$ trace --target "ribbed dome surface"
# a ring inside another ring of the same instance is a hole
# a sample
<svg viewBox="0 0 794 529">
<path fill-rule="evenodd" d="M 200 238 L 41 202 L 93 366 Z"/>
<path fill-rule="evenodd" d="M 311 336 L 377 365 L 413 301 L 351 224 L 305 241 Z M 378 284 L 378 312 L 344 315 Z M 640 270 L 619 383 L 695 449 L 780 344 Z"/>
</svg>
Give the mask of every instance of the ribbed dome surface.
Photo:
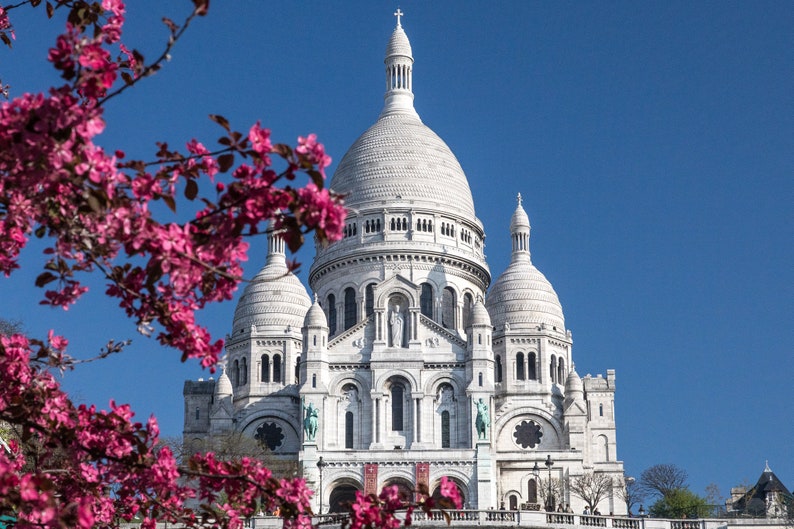
<svg viewBox="0 0 794 529">
<path fill-rule="evenodd" d="M 330 187 L 336 192 L 348 194 L 345 203 L 352 210 L 359 211 L 375 207 L 383 207 L 383 201 L 394 204 L 396 196 L 405 201 L 413 201 L 415 206 L 425 206 L 474 218 L 475 213 L 471 192 L 465 175 L 458 161 L 444 141 L 440 138 L 416 116 L 408 113 L 397 113 L 383 116 L 357 139 L 342 159 L 331 181 Z"/>
<path fill-rule="evenodd" d="M 235 335 L 242 330 L 248 330 L 253 326 L 277 326 L 284 327 L 291 326 L 298 331 L 302 327 L 305 314 L 312 304 L 305 288 L 298 278 L 287 269 L 282 255 L 269 256 L 268 262 L 257 274 L 247 286 L 238 302 L 234 316 L 233 331 Z"/>
<path fill-rule="evenodd" d="M 409 40 L 405 32 L 402 27 L 398 25 L 394 30 L 388 43 L 385 54 L 386 58 L 397 55 L 403 56 L 412 57 L 412 51 Z"/>
<path fill-rule="evenodd" d="M 486 307 L 490 314 L 493 325 L 498 328 L 507 323 L 512 327 L 523 329 L 534 327 L 540 324 L 556 327 L 558 331 L 565 331 L 563 311 L 556 292 L 543 274 L 534 266 L 527 255 L 514 259 L 505 271 L 495 282 L 486 297 Z"/>
<path fill-rule="evenodd" d="M 491 325 L 491 320 L 487 310 L 481 302 L 477 301 L 474 306 L 472 310 L 472 317 L 471 321 L 472 325 Z"/>
<path fill-rule="evenodd" d="M 304 327 L 326 327 L 328 326 L 325 314 L 318 302 L 316 300 L 306 314 L 304 321 Z"/>
<path fill-rule="evenodd" d="M 217 379 L 214 392 L 216 397 L 233 396 L 233 388 L 230 379 L 227 374 L 225 365 L 219 378 Z"/>
</svg>

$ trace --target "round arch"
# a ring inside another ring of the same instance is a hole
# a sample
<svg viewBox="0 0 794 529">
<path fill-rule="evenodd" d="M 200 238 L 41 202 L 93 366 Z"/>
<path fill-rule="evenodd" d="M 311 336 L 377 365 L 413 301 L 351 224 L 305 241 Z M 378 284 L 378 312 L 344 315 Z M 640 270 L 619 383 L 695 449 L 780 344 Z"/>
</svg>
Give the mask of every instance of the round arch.
<svg viewBox="0 0 794 529">
<path fill-rule="evenodd" d="M 329 491 L 327 503 L 328 503 L 328 512 L 335 513 L 347 512 L 351 503 L 355 501 L 357 491 L 362 491 L 363 489 L 360 483 L 356 480 L 348 478 L 342 478 L 337 480 L 328 487 Z"/>
<path fill-rule="evenodd" d="M 461 479 L 451 476 L 447 478 L 454 482 L 458 490 L 462 505 L 464 509 L 468 507 L 471 496 L 468 488 Z M 432 491 L 431 496 L 434 500 L 438 500 L 442 498 L 440 490 L 441 481 L 440 478 L 434 481 L 430 490 Z M 481 505 L 480 508 L 484 508 Z"/>
<path fill-rule="evenodd" d="M 386 373 L 381 374 L 378 379 L 374 382 L 373 387 L 378 391 L 385 392 L 388 390 L 389 384 L 392 379 L 400 378 L 405 380 L 409 384 L 411 392 L 416 393 L 419 391 L 419 384 L 414 375 L 404 370 L 399 369 L 397 370 L 391 370 Z"/>
</svg>

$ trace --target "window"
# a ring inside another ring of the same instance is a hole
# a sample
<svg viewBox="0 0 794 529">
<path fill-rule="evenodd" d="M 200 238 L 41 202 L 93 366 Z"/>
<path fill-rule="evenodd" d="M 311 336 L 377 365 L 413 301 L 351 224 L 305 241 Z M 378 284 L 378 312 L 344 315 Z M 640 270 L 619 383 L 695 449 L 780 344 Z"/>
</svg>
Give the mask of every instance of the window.
<svg viewBox="0 0 794 529">
<path fill-rule="evenodd" d="M 344 329 L 346 330 L 350 328 L 355 324 L 357 319 L 356 300 L 356 296 L 355 291 L 351 286 L 344 290 Z"/>
<path fill-rule="evenodd" d="M 337 313 L 335 297 L 333 294 L 329 294 L 327 298 L 327 310 L 328 318 L 329 332 L 332 336 L 336 331 L 337 321 Z"/>
<path fill-rule="evenodd" d="M 245 357 L 244 356 L 241 360 L 241 361 L 240 384 L 243 385 L 247 384 L 247 379 L 248 373 L 247 366 L 247 362 Z"/>
<path fill-rule="evenodd" d="M 444 410 L 441 414 L 441 444 L 442 448 L 450 448 L 450 436 L 450 415 L 449 411 Z"/>
<path fill-rule="evenodd" d="M 294 370 L 294 376 L 295 382 L 296 384 L 300 384 L 300 364 L 301 358 L 299 354 L 296 359 Z"/>
<path fill-rule="evenodd" d="M 421 286 L 420 305 L 421 314 L 427 317 L 432 319 L 433 315 L 433 290 L 431 285 L 427 283 L 423 283 Z"/>
<path fill-rule="evenodd" d="M 316 374 L 313 374 L 312 377 L 312 388 L 316 388 L 317 386 L 317 378 Z"/>
<path fill-rule="evenodd" d="M 463 319 L 463 328 L 466 329 L 471 325 L 471 315 L 473 303 L 473 299 L 471 293 L 465 293 L 464 296 Z"/>
<path fill-rule="evenodd" d="M 368 317 L 374 313 L 374 288 L 375 284 L 371 283 L 366 286 L 365 293 L 365 315 Z"/>
<path fill-rule="evenodd" d="M 282 364 L 280 355 L 274 355 L 273 360 L 273 382 L 282 382 L 281 369 L 281 364 Z"/>
<path fill-rule="evenodd" d="M 261 358 L 261 382 L 270 382 L 270 360 L 269 355 L 264 354 Z"/>
<path fill-rule="evenodd" d="M 451 287 L 446 287 L 442 292 L 442 326 L 445 328 L 455 328 L 454 314 L 455 310 L 455 294 Z"/>
<path fill-rule="evenodd" d="M 195 412 L 195 419 L 196 421 L 200 420 L 200 408 L 198 407 L 196 407 Z"/>
<path fill-rule="evenodd" d="M 516 380 L 525 380 L 524 354 L 520 351 L 516 356 Z"/>
<path fill-rule="evenodd" d="M 352 449 L 354 436 L 353 434 L 354 416 L 352 412 L 348 411 L 345 415 L 345 449 Z"/>
<path fill-rule="evenodd" d="M 234 387 L 235 387 L 239 385 L 239 361 L 235 360 L 233 365 L 232 376 L 233 380 L 232 381 Z"/>
<path fill-rule="evenodd" d="M 556 383 L 557 382 L 556 377 L 556 358 L 553 354 L 551 357 L 550 364 L 550 378 L 552 383 Z"/>
<path fill-rule="evenodd" d="M 510 495 L 509 498 L 509 510 L 513 511 L 518 510 L 518 505 L 517 496 L 515 495 Z"/>
<path fill-rule="evenodd" d="M 502 382 L 502 367 L 501 356 L 497 355 L 495 359 L 495 380 L 498 384 Z"/>
<path fill-rule="evenodd" d="M 527 357 L 528 369 L 528 380 L 537 380 L 536 356 L 534 352 L 528 353 Z"/>
<path fill-rule="evenodd" d="M 404 395 L 404 387 L 400 384 L 396 384 L 392 386 L 391 391 L 392 431 L 403 431 L 403 412 L 404 405 L 403 401 Z"/>
<path fill-rule="evenodd" d="M 603 412 L 603 404 L 599 404 L 599 416 L 602 417 L 603 417 L 604 413 Z"/>
<path fill-rule="evenodd" d="M 482 372 L 479 372 L 478 375 L 478 384 L 481 388 L 483 385 L 483 376 Z"/>
<path fill-rule="evenodd" d="M 564 359 L 561 357 L 558 362 L 557 370 L 558 374 L 557 377 L 558 383 L 562 384 L 565 382 L 565 378 Z"/>
<path fill-rule="evenodd" d="M 535 479 L 530 479 L 528 482 L 528 499 L 529 503 L 538 503 L 538 496 L 537 483 Z"/>
</svg>

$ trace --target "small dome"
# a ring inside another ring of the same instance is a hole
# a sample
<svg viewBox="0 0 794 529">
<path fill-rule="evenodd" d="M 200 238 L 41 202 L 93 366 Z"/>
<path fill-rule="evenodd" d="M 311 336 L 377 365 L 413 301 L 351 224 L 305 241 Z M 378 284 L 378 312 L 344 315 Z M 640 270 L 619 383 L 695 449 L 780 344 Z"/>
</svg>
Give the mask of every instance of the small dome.
<svg viewBox="0 0 794 529">
<path fill-rule="evenodd" d="M 482 303 L 478 300 L 474 305 L 472 309 L 472 316 L 471 321 L 472 325 L 484 325 L 491 326 L 491 320 L 487 310 Z"/>
<path fill-rule="evenodd" d="M 412 49 L 408 38 L 401 25 L 397 25 L 394 30 L 388 43 L 386 49 L 385 56 L 387 60 L 391 57 L 396 56 L 400 56 L 412 58 Z"/>
<path fill-rule="evenodd" d="M 254 328 L 260 331 L 266 331 L 268 327 L 282 329 L 289 327 L 299 330 L 311 302 L 305 288 L 298 278 L 287 268 L 283 250 L 283 240 L 270 234 L 270 248 L 266 264 L 248 284 L 239 300 L 235 311 L 232 338 L 244 331 Z"/>
<path fill-rule="evenodd" d="M 320 327 L 327 328 L 328 326 L 325 314 L 316 298 L 315 301 L 309 309 L 304 320 L 303 327 Z"/>
<path fill-rule="evenodd" d="M 552 286 L 546 278 L 531 262 L 528 258 L 514 260 L 507 269 L 495 282 L 486 297 L 486 306 L 494 326 L 498 328 L 508 322 L 513 329 L 533 329 L 542 323 L 564 333 L 565 326 L 562 308 L 557 295 Z"/>
<path fill-rule="evenodd" d="M 528 216 L 522 206 L 522 198 L 520 192 L 517 197 L 518 205 L 512 217 L 511 222 L 511 230 L 515 231 L 519 228 L 530 228 L 530 224 Z"/>
<path fill-rule="evenodd" d="M 233 395 L 233 388 L 230 379 L 227 374 L 226 370 L 226 366 L 224 364 L 221 375 L 218 378 L 215 385 L 215 396 L 219 398 Z"/>
<path fill-rule="evenodd" d="M 569 373 L 565 383 L 565 389 L 566 395 L 570 395 L 573 393 L 583 393 L 583 384 L 581 379 L 573 366 Z"/>
</svg>

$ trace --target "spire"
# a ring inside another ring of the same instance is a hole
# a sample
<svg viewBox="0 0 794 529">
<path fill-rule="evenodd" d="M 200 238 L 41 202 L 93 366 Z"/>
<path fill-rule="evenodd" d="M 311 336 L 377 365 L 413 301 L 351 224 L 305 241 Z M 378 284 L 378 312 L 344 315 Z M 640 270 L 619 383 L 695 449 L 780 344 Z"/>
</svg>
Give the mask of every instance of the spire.
<svg viewBox="0 0 794 529">
<path fill-rule="evenodd" d="M 527 215 L 522 206 L 522 196 L 518 192 L 517 199 L 517 206 L 511 220 L 512 257 L 514 261 L 518 258 L 525 258 L 529 259 L 530 255 L 529 246 L 529 239 L 531 226 Z"/>
<path fill-rule="evenodd" d="M 413 57 L 410 43 L 401 24 L 401 17 L 405 15 L 399 8 L 394 14 L 397 18 L 397 24 L 387 45 L 384 62 L 386 66 L 386 92 L 384 97 L 385 103 L 381 116 L 397 113 L 408 113 L 418 116 L 413 107 L 412 74 Z"/>
</svg>

